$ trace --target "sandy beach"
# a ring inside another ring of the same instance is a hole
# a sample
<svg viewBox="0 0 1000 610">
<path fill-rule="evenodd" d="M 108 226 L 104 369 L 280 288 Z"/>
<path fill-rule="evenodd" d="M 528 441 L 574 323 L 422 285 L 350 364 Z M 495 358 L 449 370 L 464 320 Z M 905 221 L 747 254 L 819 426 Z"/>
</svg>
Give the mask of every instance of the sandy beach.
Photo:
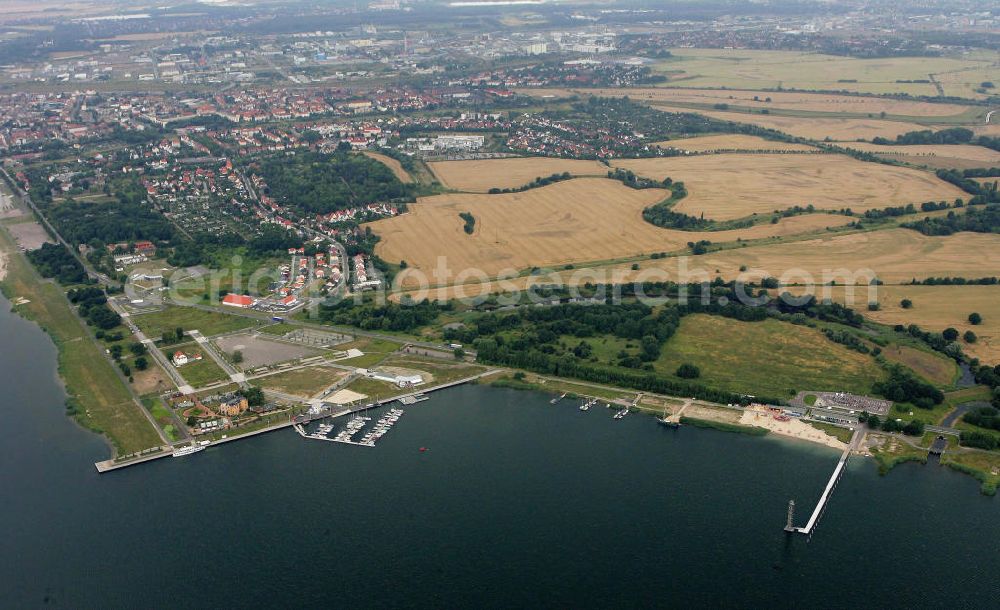
<svg viewBox="0 0 1000 610">
<path fill-rule="evenodd" d="M 747 408 L 739 420 L 740 424 L 765 428 L 776 434 L 807 441 L 818 443 L 833 448 L 842 450 L 847 448 L 847 444 L 811 426 L 807 423 L 794 418 L 786 422 L 775 420 L 769 411 L 752 409 Z"/>
</svg>

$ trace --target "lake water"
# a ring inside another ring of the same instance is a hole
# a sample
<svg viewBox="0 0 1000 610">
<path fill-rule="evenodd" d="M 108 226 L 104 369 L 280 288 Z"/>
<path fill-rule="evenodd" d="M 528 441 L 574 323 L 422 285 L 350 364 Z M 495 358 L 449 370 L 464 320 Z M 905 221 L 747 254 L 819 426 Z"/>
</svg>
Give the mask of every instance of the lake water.
<svg viewBox="0 0 1000 610">
<path fill-rule="evenodd" d="M 603 407 L 580 413 L 571 400 L 552 406 L 543 394 L 472 386 L 451 389 L 411 408 L 374 449 L 306 440 L 290 429 L 98 476 L 92 463 L 108 456 L 103 442 L 65 417 L 55 367 L 55 349 L 37 327 L 12 314 L 6 301 L 0 302 L 0 405 L 6 430 L 0 453 L 3 500 L 0 504 L 3 607 L 194 607 L 198 606 L 567 607 L 726 605 L 765 607 L 994 606 L 1000 587 L 1000 499 L 980 496 L 976 480 L 934 465 L 905 465 L 881 478 L 870 461 L 853 460 L 811 542 L 782 532 L 788 498 L 795 498 L 804 524 L 839 455 L 834 451 L 796 442 L 694 429 L 666 430 L 644 415 L 614 421 Z"/>
</svg>

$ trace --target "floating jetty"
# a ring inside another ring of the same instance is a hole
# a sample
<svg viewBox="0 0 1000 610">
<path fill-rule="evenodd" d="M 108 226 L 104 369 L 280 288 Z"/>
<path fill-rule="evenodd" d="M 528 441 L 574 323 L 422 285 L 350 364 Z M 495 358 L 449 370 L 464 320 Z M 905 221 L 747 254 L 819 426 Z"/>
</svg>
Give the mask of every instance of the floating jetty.
<svg viewBox="0 0 1000 610">
<path fill-rule="evenodd" d="M 430 397 L 421 393 L 401 397 L 398 401 L 400 403 L 407 406 L 422 402 L 430 399 Z"/>
<path fill-rule="evenodd" d="M 559 397 L 551 399 L 549 404 L 556 404 L 567 396 L 567 393 L 562 393 Z"/>
</svg>

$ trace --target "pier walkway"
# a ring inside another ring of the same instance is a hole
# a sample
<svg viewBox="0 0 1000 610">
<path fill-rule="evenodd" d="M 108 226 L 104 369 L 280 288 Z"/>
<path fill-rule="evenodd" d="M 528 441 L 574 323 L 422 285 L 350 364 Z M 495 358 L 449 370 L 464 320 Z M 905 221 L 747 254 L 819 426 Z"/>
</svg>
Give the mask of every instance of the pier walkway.
<svg viewBox="0 0 1000 610">
<path fill-rule="evenodd" d="M 829 501 L 835 488 L 842 476 L 851 453 L 858 448 L 865 433 L 864 426 L 858 426 L 855 430 L 850 442 L 840 458 L 818 502 L 809 519 L 804 527 L 796 527 L 792 525 L 794 504 L 790 504 L 790 510 L 785 528 L 785 532 L 803 534 L 811 537 L 813 532 Z"/>
</svg>

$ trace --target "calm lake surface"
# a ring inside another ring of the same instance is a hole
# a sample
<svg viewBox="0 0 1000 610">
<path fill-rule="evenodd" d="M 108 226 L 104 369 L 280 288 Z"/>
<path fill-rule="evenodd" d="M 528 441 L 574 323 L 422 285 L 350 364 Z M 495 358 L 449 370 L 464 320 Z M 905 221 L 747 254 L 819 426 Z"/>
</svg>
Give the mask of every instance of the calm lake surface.
<svg viewBox="0 0 1000 610">
<path fill-rule="evenodd" d="M 471 386 L 449 390 L 411 408 L 374 449 L 306 440 L 290 429 L 98 476 L 92 462 L 108 457 L 105 443 L 64 416 L 63 391 L 56 376 L 56 350 L 41 330 L 11 313 L 6 300 L 0 301 L 0 409 L 6 429 L 0 452 L 3 500 L 0 504 L 3 607 L 230 607 L 235 606 L 526 607 L 678 606 L 683 604 L 767 607 L 995 607 L 1000 581 L 1000 500 L 979 495 L 978 482 L 935 465 L 905 465 L 880 478 L 872 461 L 853 460 L 811 542 L 782 532 L 788 498 L 795 498 L 804 524 L 839 456 L 834 451 L 801 443 L 687 428 L 677 431 L 661 429 L 651 417 L 631 416 L 616 422 L 603 407 L 580 413 L 574 400 L 553 406 L 544 394 Z"/>
</svg>

